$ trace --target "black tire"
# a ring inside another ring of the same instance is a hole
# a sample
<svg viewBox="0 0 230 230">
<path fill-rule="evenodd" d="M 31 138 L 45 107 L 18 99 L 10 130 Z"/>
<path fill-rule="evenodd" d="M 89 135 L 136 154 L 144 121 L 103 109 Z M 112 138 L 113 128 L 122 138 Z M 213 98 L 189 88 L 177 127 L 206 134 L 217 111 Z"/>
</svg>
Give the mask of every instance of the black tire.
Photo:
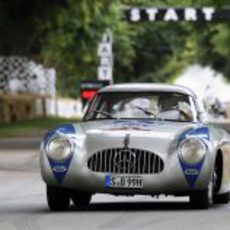
<svg viewBox="0 0 230 230">
<path fill-rule="evenodd" d="M 219 204 L 227 204 L 229 201 L 229 192 L 226 193 L 218 195 L 214 195 L 213 200 L 214 203 Z"/>
<path fill-rule="evenodd" d="M 213 202 L 214 195 L 215 189 L 215 172 L 213 172 L 213 174 L 210 180 L 209 184 L 207 188 L 203 190 L 193 191 L 190 195 L 190 203 L 192 207 L 192 208 L 197 209 L 208 209 Z"/>
<path fill-rule="evenodd" d="M 47 200 L 48 206 L 51 211 L 63 211 L 68 209 L 70 202 L 70 195 L 67 189 L 62 188 L 58 187 L 48 186 L 47 184 Z"/>
<path fill-rule="evenodd" d="M 209 207 L 211 203 L 209 196 L 209 192 L 207 188 L 206 190 L 199 191 L 195 191 L 190 194 L 190 203 L 192 207 L 192 208 L 197 209 L 205 209 L 209 208 Z"/>
<path fill-rule="evenodd" d="M 218 154 L 216 161 L 215 168 L 216 181 L 215 182 L 215 188 L 214 193 L 213 202 L 217 204 L 227 204 L 229 201 L 229 192 L 222 194 L 217 194 L 221 187 L 223 175 L 223 158 L 221 154 Z"/>
<path fill-rule="evenodd" d="M 82 193 L 75 191 L 73 191 L 71 195 L 72 200 L 75 206 L 79 208 L 87 208 L 89 206 L 92 196 L 92 194 L 86 193 Z"/>
</svg>

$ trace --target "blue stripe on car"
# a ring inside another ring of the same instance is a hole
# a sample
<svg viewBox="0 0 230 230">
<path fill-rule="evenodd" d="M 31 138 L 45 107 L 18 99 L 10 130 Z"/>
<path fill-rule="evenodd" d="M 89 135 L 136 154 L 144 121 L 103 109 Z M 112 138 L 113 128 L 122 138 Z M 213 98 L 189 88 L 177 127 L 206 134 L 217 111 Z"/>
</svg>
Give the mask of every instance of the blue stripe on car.
<svg viewBox="0 0 230 230">
<path fill-rule="evenodd" d="M 196 181 L 198 177 L 202 167 L 204 160 L 203 158 L 199 163 L 192 165 L 190 165 L 184 162 L 179 158 L 181 166 L 182 169 L 185 177 L 191 189 L 192 188 L 193 188 Z M 188 130 L 183 133 L 182 134 L 180 137 L 178 141 L 178 147 L 183 140 L 191 138 L 197 138 L 201 139 L 206 146 L 207 148 L 208 146 L 207 141 L 208 143 L 210 139 L 210 135 L 208 127 L 204 126 L 201 127 L 195 128 L 193 128 Z"/>
<path fill-rule="evenodd" d="M 110 175 L 106 175 L 104 184 L 106 188 L 107 187 L 110 187 L 110 182 L 111 184 L 110 180 L 111 182 L 111 176 Z"/>
<path fill-rule="evenodd" d="M 53 129 L 48 131 L 45 135 L 44 140 L 44 144 L 46 145 L 50 139 L 51 138 L 59 132 L 63 134 L 75 134 L 75 129 L 73 125 L 71 124 L 64 124 L 60 125 Z"/>
<path fill-rule="evenodd" d="M 187 130 L 183 133 L 182 134 L 179 139 L 178 143 L 179 143 L 185 139 L 193 137 L 198 138 L 209 140 L 210 140 L 210 136 L 208 127 L 204 126 L 196 128 L 195 129 L 193 128 Z"/>
<path fill-rule="evenodd" d="M 71 162 L 73 154 L 70 154 L 72 155 L 63 161 L 59 162 L 55 161 L 49 157 L 48 158 L 50 166 L 54 176 L 59 184 L 61 184 L 67 172 Z M 62 124 L 51 130 L 47 132 L 47 133 L 44 138 L 45 149 L 47 144 L 52 137 L 58 136 L 58 134 L 67 135 L 75 134 L 75 129 L 73 125 L 71 124 Z"/>
<path fill-rule="evenodd" d="M 64 162 L 57 162 L 53 160 L 50 158 L 48 158 L 50 165 L 51 168 L 54 175 L 54 176 L 59 184 L 61 184 L 68 170 L 73 155 L 71 153 L 71 156 L 63 161 Z"/>
<path fill-rule="evenodd" d="M 198 177 L 202 167 L 204 160 L 204 159 L 200 162 L 196 164 L 192 165 L 189 165 L 185 163 L 180 159 L 180 163 L 185 177 L 191 189 L 192 188 L 193 188 L 196 181 Z"/>
</svg>

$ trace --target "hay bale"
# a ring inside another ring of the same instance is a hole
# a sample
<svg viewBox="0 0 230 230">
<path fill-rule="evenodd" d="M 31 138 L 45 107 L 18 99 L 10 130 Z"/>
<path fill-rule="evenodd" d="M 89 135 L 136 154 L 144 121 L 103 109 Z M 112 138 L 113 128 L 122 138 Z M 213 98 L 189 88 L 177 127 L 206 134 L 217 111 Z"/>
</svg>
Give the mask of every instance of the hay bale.
<svg viewBox="0 0 230 230">
<path fill-rule="evenodd" d="M 0 95 L 0 104 L 1 108 L 0 115 L 0 123 L 5 123 L 15 121 L 20 121 L 30 119 L 32 119 L 36 117 L 35 105 L 36 97 L 35 95 L 27 94 L 4 94 Z"/>
<path fill-rule="evenodd" d="M 0 123 L 5 123 L 10 122 L 10 118 L 9 113 L 10 115 L 9 108 L 8 103 L 7 105 L 3 99 L 0 99 L 0 109 L 1 107 L 0 114 Z"/>
</svg>

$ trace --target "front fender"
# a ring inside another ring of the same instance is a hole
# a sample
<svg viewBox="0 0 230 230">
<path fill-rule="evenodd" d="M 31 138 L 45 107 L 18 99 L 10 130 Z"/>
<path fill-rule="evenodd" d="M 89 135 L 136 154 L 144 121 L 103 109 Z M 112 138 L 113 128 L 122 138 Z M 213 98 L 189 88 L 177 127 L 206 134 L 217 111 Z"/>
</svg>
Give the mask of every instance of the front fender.
<svg viewBox="0 0 230 230">
<path fill-rule="evenodd" d="M 42 177 L 45 182 L 52 185 L 61 185 L 64 178 L 69 169 L 74 153 L 77 144 L 76 139 L 76 133 L 78 126 L 71 124 L 63 124 L 47 132 L 41 144 L 41 152 L 40 157 L 41 173 Z M 71 153 L 67 158 L 62 161 L 56 161 L 49 157 L 46 153 L 46 151 L 47 145 L 52 138 L 56 137 L 59 136 L 64 136 L 70 140 L 73 145 L 73 149 Z"/>
<path fill-rule="evenodd" d="M 210 131 L 209 127 L 201 125 L 200 126 L 188 130 L 179 137 L 178 148 L 182 142 L 187 139 L 194 138 L 198 139 L 203 142 L 206 147 L 206 154 L 204 158 L 199 162 L 195 164 L 192 165 L 188 164 L 181 159 L 180 160 L 181 167 L 185 177 L 189 185 L 190 189 L 194 189 L 207 188 L 210 180 L 213 173 L 215 162 L 215 153 L 211 138 L 210 137 Z"/>
</svg>

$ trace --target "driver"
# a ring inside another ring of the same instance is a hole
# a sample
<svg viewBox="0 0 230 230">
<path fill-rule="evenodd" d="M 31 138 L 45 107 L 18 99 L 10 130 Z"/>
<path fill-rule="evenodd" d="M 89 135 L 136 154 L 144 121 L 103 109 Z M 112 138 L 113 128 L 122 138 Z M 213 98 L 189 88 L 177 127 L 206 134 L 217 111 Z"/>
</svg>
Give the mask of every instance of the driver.
<svg viewBox="0 0 230 230">
<path fill-rule="evenodd" d="M 133 100 L 129 103 L 129 105 L 131 108 L 132 116 L 138 118 L 138 117 L 140 118 L 144 117 L 148 117 L 150 116 L 143 111 L 149 111 L 151 106 L 150 100 L 146 98 L 137 98 Z"/>
<path fill-rule="evenodd" d="M 180 113 L 181 117 L 182 115 L 182 120 L 191 121 L 193 121 L 193 116 L 191 108 L 189 104 L 185 102 L 178 102 L 178 109 Z"/>
<path fill-rule="evenodd" d="M 173 97 L 164 97 L 160 98 L 159 103 L 160 109 L 161 107 L 161 113 L 160 111 L 159 117 L 163 119 L 169 119 L 183 121 L 193 121 L 193 116 L 191 108 L 189 104 L 184 98 L 172 96 Z"/>
</svg>

